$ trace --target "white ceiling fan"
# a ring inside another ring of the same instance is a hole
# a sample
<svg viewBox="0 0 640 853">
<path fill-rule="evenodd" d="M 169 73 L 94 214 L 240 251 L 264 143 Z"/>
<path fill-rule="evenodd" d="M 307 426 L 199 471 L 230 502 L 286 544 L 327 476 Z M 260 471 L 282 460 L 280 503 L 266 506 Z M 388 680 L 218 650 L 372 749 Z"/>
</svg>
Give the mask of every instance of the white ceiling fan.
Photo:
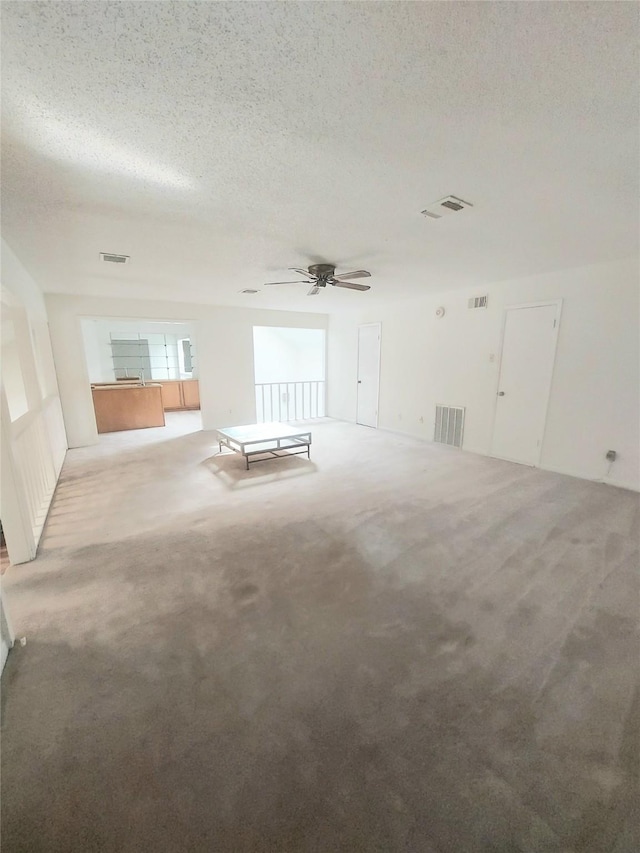
<svg viewBox="0 0 640 853">
<path fill-rule="evenodd" d="M 370 272 L 363 270 L 356 270 L 351 272 L 335 274 L 336 265 L 328 264 L 312 264 L 306 270 L 299 268 L 290 268 L 291 270 L 308 277 L 300 280 L 283 282 L 269 282 L 264 286 L 284 285 L 298 283 L 303 283 L 312 285 L 307 295 L 312 296 L 317 294 L 328 285 L 360 291 L 367 291 L 371 289 L 369 285 L 353 283 L 350 279 L 370 277 Z"/>
</svg>

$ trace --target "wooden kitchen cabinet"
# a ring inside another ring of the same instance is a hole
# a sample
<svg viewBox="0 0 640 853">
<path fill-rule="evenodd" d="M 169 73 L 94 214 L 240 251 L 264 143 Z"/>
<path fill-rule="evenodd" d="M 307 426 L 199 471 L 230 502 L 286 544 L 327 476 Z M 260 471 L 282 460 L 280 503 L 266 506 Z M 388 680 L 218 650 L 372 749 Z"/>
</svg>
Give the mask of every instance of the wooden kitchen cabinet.
<svg viewBox="0 0 640 853">
<path fill-rule="evenodd" d="M 179 410 L 183 408 L 182 400 L 181 387 L 182 383 L 179 381 L 165 381 L 161 381 L 162 389 L 162 394 L 164 410 Z"/>
<path fill-rule="evenodd" d="M 189 409 L 200 409 L 199 384 L 197 380 L 182 381 L 182 391 L 184 408 Z"/>
<path fill-rule="evenodd" d="M 199 386 L 198 380 L 162 380 L 160 384 L 162 385 L 163 406 L 165 411 L 174 411 L 200 409 Z"/>
<path fill-rule="evenodd" d="M 145 385 L 115 384 L 92 386 L 92 394 L 96 419 L 97 430 L 99 434 L 117 431 L 165 426 L 163 406 L 162 390 L 159 384 L 154 383 Z"/>
</svg>

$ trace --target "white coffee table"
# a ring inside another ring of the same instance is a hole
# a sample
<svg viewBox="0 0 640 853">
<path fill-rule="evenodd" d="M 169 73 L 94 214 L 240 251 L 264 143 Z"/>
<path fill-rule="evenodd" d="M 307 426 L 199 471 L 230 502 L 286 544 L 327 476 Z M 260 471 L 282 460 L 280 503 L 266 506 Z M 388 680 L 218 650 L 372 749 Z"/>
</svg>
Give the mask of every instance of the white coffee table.
<svg viewBox="0 0 640 853">
<path fill-rule="evenodd" d="M 306 453 L 310 460 L 310 447 L 312 440 L 311 431 L 277 422 L 266 423 L 222 428 L 217 430 L 220 451 L 224 446 L 243 455 L 246 461 L 246 469 L 249 470 L 250 464 L 284 456 L 301 454 Z M 264 458 L 254 458 L 260 456 Z"/>
</svg>

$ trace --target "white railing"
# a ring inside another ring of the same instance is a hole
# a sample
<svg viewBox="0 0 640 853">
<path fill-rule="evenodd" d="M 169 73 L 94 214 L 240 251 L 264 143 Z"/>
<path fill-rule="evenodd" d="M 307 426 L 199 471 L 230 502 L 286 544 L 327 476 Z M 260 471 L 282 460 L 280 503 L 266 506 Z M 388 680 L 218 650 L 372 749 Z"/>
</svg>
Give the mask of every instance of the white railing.
<svg viewBox="0 0 640 853">
<path fill-rule="evenodd" d="M 44 401 L 42 409 L 29 412 L 11 425 L 11 451 L 22 486 L 26 520 L 31 530 L 34 544 L 34 553 L 41 534 L 66 451 L 66 438 L 59 401 L 57 397 Z"/>
<path fill-rule="evenodd" d="M 303 420 L 325 416 L 325 381 L 311 381 L 270 383 L 260 383 L 255 385 L 257 423 L 280 421 Z"/>
<path fill-rule="evenodd" d="M 44 402 L 44 411 L 45 425 L 49 440 L 56 477 L 56 483 L 60 474 L 65 458 L 67 450 L 67 440 L 60 400 L 58 396 L 53 396 Z"/>
</svg>

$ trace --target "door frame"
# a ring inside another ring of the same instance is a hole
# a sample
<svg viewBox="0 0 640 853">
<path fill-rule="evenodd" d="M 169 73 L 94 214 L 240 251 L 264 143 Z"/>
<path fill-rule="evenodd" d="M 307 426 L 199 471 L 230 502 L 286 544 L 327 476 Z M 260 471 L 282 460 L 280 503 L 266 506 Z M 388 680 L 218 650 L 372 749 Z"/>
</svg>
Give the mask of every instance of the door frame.
<svg viewBox="0 0 640 853">
<path fill-rule="evenodd" d="M 356 371 L 356 402 L 355 423 L 358 424 L 358 401 L 359 389 L 358 380 L 360 363 L 360 353 L 359 349 L 360 333 L 360 329 L 367 327 L 378 327 L 378 340 L 379 344 L 378 351 L 378 371 L 376 389 L 376 409 L 375 424 L 372 428 L 378 428 L 379 416 L 380 383 L 381 363 L 381 321 L 377 322 L 358 324 L 357 348 Z"/>
<path fill-rule="evenodd" d="M 501 327 L 501 341 L 497 375 L 495 383 L 493 412 L 489 456 L 493 458 L 505 459 L 493 453 L 494 432 L 497 416 L 498 394 L 500 387 L 506 328 L 508 312 L 514 310 L 552 306 L 556 307 L 555 324 L 555 332 L 553 340 L 554 351 L 553 356 L 553 363 L 549 385 L 549 389 L 544 408 L 544 425 L 542 435 L 535 462 L 528 467 L 539 467 L 541 457 L 546 435 L 548 415 L 548 410 L 556 367 L 558 338 L 562 313 L 563 299 L 551 299 L 534 302 L 521 303 L 504 306 Z M 528 464 L 526 463 L 516 462 L 516 464 Z"/>
</svg>

